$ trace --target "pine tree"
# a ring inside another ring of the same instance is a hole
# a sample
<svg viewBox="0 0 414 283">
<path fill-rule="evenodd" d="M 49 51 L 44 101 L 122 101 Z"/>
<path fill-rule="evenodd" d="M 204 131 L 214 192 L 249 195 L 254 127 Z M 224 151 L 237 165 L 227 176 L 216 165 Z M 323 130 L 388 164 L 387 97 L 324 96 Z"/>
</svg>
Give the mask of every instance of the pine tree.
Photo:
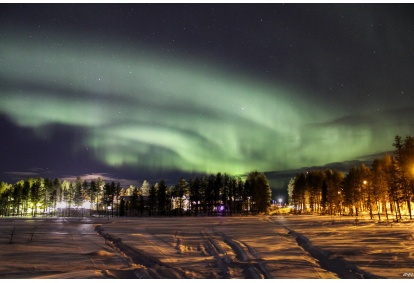
<svg viewBox="0 0 414 283">
<path fill-rule="evenodd" d="M 184 205 L 184 201 L 188 192 L 188 184 L 186 180 L 182 177 L 181 177 L 178 182 L 176 186 L 178 201 L 179 209 L 179 215 L 183 215 Z"/>
<path fill-rule="evenodd" d="M 328 201 L 328 188 L 326 180 L 323 180 L 322 188 L 321 193 L 321 200 L 322 214 L 325 214 Z"/>
<path fill-rule="evenodd" d="M 295 206 L 295 211 L 299 211 L 300 214 L 305 208 L 305 196 L 307 187 L 306 184 L 306 179 L 305 175 L 302 173 L 298 175 L 297 175 L 295 179 L 294 190 L 292 196 L 293 205 Z"/>
<path fill-rule="evenodd" d="M 158 184 L 158 186 L 156 194 L 157 202 L 157 206 L 158 214 L 164 216 L 166 215 L 166 199 L 167 187 L 164 180 L 162 178 Z"/>
<path fill-rule="evenodd" d="M 194 214 L 194 216 L 197 216 L 198 214 L 200 199 L 200 181 L 197 175 L 194 179 L 190 180 L 190 196 L 191 212 L 195 213 Z"/>
<path fill-rule="evenodd" d="M 149 194 L 148 196 L 147 203 L 149 211 L 149 216 L 152 216 L 154 213 L 156 208 L 157 202 L 157 192 L 156 185 L 151 186 L 149 190 Z"/>
<path fill-rule="evenodd" d="M 252 191 L 251 197 L 252 211 L 254 214 L 259 213 L 266 213 L 270 207 L 271 201 L 271 191 L 269 183 L 265 175 L 256 171 L 255 171 L 248 174 L 247 179 L 251 188 L 251 193 Z"/>
<path fill-rule="evenodd" d="M 82 206 L 84 199 L 84 197 L 82 189 L 82 181 L 80 177 L 78 176 L 76 179 L 75 183 L 74 196 L 74 205 L 78 207 Z"/>
<path fill-rule="evenodd" d="M 395 169 L 397 169 L 398 178 L 400 183 L 401 195 L 401 201 L 406 203 L 407 211 L 408 209 L 410 219 L 412 219 L 411 208 L 411 199 L 413 195 L 414 187 L 414 138 L 410 136 L 406 136 L 403 142 L 401 137 L 397 135 L 395 138 L 395 141 L 393 145 L 395 147 L 394 154 L 395 159 L 396 163 Z"/>
</svg>

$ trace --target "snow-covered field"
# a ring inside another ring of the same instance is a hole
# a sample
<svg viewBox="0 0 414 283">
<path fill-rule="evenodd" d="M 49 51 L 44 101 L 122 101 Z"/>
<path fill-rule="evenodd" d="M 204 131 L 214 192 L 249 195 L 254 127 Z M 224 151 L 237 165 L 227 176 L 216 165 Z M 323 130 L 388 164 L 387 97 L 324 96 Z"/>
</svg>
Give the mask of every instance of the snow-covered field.
<svg viewBox="0 0 414 283">
<path fill-rule="evenodd" d="M 275 216 L 241 217 L 186 217 L 162 218 L 0 218 L 0 278 L 169 278 L 315 278 L 409 278 L 414 272 L 414 222 L 386 224 L 360 218 L 357 225 L 352 217 L 337 217 L 280 215 Z"/>
</svg>

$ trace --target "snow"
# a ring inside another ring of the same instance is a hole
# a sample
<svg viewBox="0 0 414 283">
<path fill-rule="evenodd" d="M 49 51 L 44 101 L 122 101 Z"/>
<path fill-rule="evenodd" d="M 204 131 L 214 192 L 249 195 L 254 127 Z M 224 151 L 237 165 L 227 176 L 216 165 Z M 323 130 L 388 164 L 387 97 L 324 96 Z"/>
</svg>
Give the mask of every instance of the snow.
<svg viewBox="0 0 414 283">
<path fill-rule="evenodd" d="M 353 217 L 298 215 L 277 215 L 273 216 L 241 217 L 181 217 L 147 218 L 0 218 L 0 279 L 11 279 L 47 278 L 54 279 L 154 278 L 201 278 L 269 278 L 288 279 L 381 278 L 398 279 L 409 278 L 414 272 L 413 258 L 414 222 L 385 223 L 360 217 L 357 224 Z"/>
</svg>

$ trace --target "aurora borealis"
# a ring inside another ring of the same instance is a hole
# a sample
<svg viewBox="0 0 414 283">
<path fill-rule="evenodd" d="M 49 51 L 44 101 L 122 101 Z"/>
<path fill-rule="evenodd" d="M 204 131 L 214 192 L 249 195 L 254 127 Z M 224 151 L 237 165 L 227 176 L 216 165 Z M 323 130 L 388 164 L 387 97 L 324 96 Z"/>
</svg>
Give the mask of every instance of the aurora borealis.
<svg viewBox="0 0 414 283">
<path fill-rule="evenodd" d="M 414 45 L 414 22 L 409 11 L 412 5 L 250 4 L 72 4 L 2 5 L 0 35 L 0 97 L 2 174 L 30 172 L 34 168 L 40 168 L 54 177 L 104 172 L 118 178 L 134 180 L 172 178 L 173 184 L 182 174 L 193 172 L 243 174 L 252 170 L 277 171 L 351 160 L 391 150 L 394 135 L 413 135 Z"/>
</svg>

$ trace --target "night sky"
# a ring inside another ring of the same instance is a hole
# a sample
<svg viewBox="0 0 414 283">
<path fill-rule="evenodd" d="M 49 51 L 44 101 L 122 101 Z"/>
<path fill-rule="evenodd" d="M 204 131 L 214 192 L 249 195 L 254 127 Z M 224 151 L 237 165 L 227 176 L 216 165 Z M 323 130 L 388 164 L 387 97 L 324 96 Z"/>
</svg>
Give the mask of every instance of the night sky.
<svg viewBox="0 0 414 283">
<path fill-rule="evenodd" d="M 345 164 L 351 160 L 361 160 L 392 150 L 394 135 L 414 135 L 414 5 L 408 4 L 180 4 L 0 4 L 0 180 L 11 182 L 30 176 L 61 178 L 80 175 L 86 178 L 100 175 L 107 179 L 141 183 L 145 179 L 153 183 L 163 178 L 174 185 L 182 175 L 224 172 L 240 176 L 255 169 L 262 172 L 279 172 L 332 163 Z"/>
</svg>

